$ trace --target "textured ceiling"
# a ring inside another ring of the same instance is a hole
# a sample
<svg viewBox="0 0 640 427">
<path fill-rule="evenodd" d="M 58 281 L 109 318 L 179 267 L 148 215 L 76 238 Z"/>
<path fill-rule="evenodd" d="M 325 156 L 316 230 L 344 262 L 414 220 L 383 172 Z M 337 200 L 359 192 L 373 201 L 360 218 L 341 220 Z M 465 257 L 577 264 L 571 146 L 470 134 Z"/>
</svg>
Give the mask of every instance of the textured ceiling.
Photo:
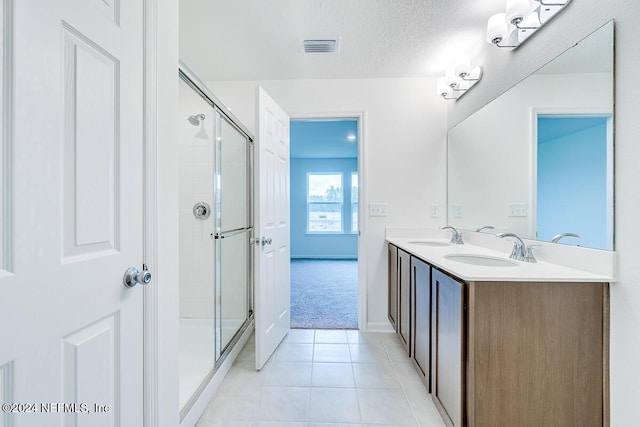
<svg viewBox="0 0 640 427">
<path fill-rule="evenodd" d="M 484 43 L 486 21 L 490 15 L 504 10 L 505 0 L 180 0 L 180 57 L 202 80 L 244 80 L 267 79 L 417 77 L 441 75 L 459 54 L 477 52 Z M 302 54 L 299 41 L 304 38 L 340 36 L 340 52 L 336 54 Z"/>
</svg>

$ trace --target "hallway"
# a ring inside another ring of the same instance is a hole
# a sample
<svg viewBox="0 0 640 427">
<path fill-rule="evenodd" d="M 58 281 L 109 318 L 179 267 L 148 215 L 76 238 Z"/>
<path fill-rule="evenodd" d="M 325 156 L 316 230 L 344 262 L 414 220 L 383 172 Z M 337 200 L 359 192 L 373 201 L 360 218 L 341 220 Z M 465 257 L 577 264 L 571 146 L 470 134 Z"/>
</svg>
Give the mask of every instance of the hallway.
<svg viewBox="0 0 640 427">
<path fill-rule="evenodd" d="M 375 333 L 362 333 L 356 330 L 292 330 L 262 371 L 256 372 L 254 368 L 254 337 L 249 340 L 196 427 L 298 427 L 407 426 L 440 427 L 444 424 L 398 339 L 395 334 Z"/>
</svg>

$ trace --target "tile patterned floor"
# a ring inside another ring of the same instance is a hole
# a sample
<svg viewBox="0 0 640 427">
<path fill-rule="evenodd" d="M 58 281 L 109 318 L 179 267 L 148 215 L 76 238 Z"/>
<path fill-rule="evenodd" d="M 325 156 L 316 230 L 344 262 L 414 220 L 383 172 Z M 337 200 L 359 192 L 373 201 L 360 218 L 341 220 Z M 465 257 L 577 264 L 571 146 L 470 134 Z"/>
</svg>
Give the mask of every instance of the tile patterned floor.
<svg viewBox="0 0 640 427">
<path fill-rule="evenodd" d="M 367 333 L 341 330 L 309 330 L 293 329 L 260 373 L 253 368 L 255 346 L 252 338 L 243 350 L 199 421 L 196 427 L 362 427 L 403 426 L 444 427 L 443 423 L 396 335 Z"/>
</svg>

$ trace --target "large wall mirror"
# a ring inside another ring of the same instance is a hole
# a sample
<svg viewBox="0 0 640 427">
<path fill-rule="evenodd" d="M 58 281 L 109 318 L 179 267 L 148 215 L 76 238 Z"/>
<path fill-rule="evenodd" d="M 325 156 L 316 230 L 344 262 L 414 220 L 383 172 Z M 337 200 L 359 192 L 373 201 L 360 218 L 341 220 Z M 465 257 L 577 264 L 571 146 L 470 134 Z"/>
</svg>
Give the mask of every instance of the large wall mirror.
<svg viewBox="0 0 640 427">
<path fill-rule="evenodd" d="M 614 250 L 613 216 L 613 20 L 574 46 L 450 130 L 448 134 L 448 223 L 456 228 L 489 232 L 514 232 L 521 237 L 609 250 Z"/>
</svg>

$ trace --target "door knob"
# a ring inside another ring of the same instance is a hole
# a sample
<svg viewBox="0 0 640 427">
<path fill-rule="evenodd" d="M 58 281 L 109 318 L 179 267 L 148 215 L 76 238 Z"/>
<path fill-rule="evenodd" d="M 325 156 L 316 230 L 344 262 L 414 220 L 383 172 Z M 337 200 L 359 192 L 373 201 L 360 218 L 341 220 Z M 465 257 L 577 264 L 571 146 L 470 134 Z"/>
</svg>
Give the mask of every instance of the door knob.
<svg viewBox="0 0 640 427">
<path fill-rule="evenodd" d="M 131 267 L 126 270 L 124 275 L 123 280 L 124 285 L 130 288 L 134 286 L 139 283 L 143 285 L 147 285 L 151 280 L 151 273 L 145 268 L 141 271 L 135 267 Z"/>
<path fill-rule="evenodd" d="M 259 246 L 257 245 L 263 246 L 272 244 L 272 238 L 268 238 L 263 236 L 262 238 L 250 238 L 249 244 Z"/>
</svg>

